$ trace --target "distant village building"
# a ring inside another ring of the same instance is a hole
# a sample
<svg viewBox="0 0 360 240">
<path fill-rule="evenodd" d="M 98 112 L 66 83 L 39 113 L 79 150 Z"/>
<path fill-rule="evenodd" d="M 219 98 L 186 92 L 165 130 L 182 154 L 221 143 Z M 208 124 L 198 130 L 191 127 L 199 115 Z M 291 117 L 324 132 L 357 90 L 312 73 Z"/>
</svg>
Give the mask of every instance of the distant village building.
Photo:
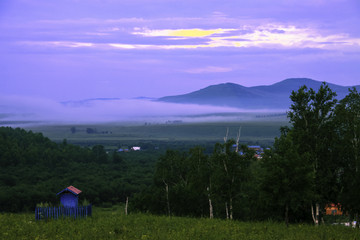
<svg viewBox="0 0 360 240">
<path fill-rule="evenodd" d="M 69 186 L 58 193 L 56 194 L 60 196 L 60 200 L 61 204 L 65 207 L 71 207 L 71 208 L 79 206 L 78 205 L 78 197 L 79 195 L 82 191 L 72 186 Z"/>
<path fill-rule="evenodd" d="M 129 147 L 127 146 L 122 146 L 119 150 L 118 148 L 118 152 L 128 152 L 129 151 Z"/>
<path fill-rule="evenodd" d="M 256 159 L 260 159 L 262 158 L 264 153 L 264 149 L 260 146 L 256 145 L 247 145 L 248 149 L 253 150 L 255 152 L 254 157 L 258 158 Z M 232 148 L 234 152 L 236 148 L 238 147 L 236 146 L 238 145 L 234 144 L 233 143 Z M 240 156 L 241 155 L 244 155 L 244 152 L 243 151 L 239 151 Z"/>
<path fill-rule="evenodd" d="M 248 148 L 255 151 L 255 155 L 254 156 L 259 159 L 261 159 L 263 154 L 264 154 L 264 151 L 262 147 L 257 145 L 249 145 Z"/>
<path fill-rule="evenodd" d="M 261 146 L 255 145 L 249 145 L 248 148 L 256 151 L 263 151 L 263 147 L 262 149 Z"/>
<path fill-rule="evenodd" d="M 116 151 L 118 152 L 129 152 L 129 150 L 134 151 L 140 151 L 141 149 L 142 148 L 138 146 L 134 146 L 129 149 L 129 147 L 127 146 L 123 146 Z"/>
<path fill-rule="evenodd" d="M 140 151 L 141 149 L 141 147 L 135 146 L 134 145 L 131 149 L 131 150 L 136 151 Z"/>
</svg>

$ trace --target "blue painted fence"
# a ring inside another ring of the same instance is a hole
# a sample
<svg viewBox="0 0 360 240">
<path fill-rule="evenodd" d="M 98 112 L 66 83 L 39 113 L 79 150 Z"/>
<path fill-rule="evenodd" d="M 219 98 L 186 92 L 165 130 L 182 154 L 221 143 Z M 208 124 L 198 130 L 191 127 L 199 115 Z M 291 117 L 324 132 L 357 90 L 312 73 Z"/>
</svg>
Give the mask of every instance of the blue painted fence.
<svg viewBox="0 0 360 240">
<path fill-rule="evenodd" d="M 35 210 L 35 220 L 49 219 L 70 218 L 75 218 L 73 219 L 81 218 L 85 218 L 92 215 L 92 205 L 87 205 L 89 206 L 68 207 L 36 207 Z"/>
</svg>

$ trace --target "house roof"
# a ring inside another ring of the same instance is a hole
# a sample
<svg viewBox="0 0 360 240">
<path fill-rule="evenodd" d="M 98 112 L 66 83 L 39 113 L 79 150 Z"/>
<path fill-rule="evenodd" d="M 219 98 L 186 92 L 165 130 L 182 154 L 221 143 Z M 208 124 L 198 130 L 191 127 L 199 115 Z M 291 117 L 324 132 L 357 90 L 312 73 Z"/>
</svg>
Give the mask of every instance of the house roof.
<svg viewBox="0 0 360 240">
<path fill-rule="evenodd" d="M 82 191 L 78 189 L 73 186 L 70 186 L 64 189 L 58 193 L 56 194 L 58 195 L 62 193 L 67 191 L 73 193 L 75 195 L 79 195 Z"/>
</svg>

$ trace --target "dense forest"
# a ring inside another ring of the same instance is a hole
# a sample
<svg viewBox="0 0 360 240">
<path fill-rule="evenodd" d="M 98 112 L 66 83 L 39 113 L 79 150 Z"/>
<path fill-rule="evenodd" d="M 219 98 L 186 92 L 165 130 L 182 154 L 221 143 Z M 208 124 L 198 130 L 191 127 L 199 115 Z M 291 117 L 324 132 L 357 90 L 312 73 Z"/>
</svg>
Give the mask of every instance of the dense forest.
<svg viewBox="0 0 360 240">
<path fill-rule="evenodd" d="M 130 196 L 134 193 L 139 192 L 151 184 L 155 163 L 161 153 L 160 151 L 130 152 L 123 154 L 115 152 L 107 153 L 102 145 L 96 145 L 89 148 L 68 144 L 65 139 L 62 143 L 56 143 L 45 137 L 40 133 L 35 133 L 18 128 L 0 127 L 0 211 L 13 212 L 33 210 L 36 204 L 43 202 L 55 205 L 59 203 L 56 193 L 69 185 L 73 185 L 82 190 L 81 199 L 85 199 L 96 205 L 106 206 L 125 201 L 126 197 Z"/>
<path fill-rule="evenodd" d="M 340 207 L 352 217 L 359 218 L 360 208 L 357 204 L 360 200 L 359 190 L 360 182 L 360 95 L 356 89 L 350 89 L 348 95 L 338 102 L 336 94 L 325 83 L 316 91 L 303 85 L 298 91 L 293 91 L 290 97 L 292 104 L 288 112 L 290 127 L 283 127 L 280 135 L 270 149 L 265 150 L 261 157 L 255 157 L 255 152 L 244 145 L 239 145 L 237 140 L 224 138 L 224 142 L 215 144 L 211 152 L 203 147 L 193 147 L 186 151 L 170 149 L 165 152 L 153 151 L 135 152 L 120 154 L 115 152 L 107 154 L 101 145 L 86 148 L 68 144 L 65 140 L 59 144 L 51 141 L 40 133 L 28 132 L 22 129 L 0 128 L 0 211 L 20 211 L 33 209 L 36 203 L 47 201 L 56 205 L 57 201 L 55 194 L 67 185 L 73 185 L 84 191 L 82 197 L 95 204 L 109 205 L 125 201 L 126 197 L 131 196 L 130 207 L 134 210 L 169 215 L 235 219 L 246 220 L 261 220 L 266 219 L 283 220 L 287 223 L 299 221 L 313 221 L 317 224 L 321 221 L 325 206 L 330 203 L 341 203 Z"/>
</svg>

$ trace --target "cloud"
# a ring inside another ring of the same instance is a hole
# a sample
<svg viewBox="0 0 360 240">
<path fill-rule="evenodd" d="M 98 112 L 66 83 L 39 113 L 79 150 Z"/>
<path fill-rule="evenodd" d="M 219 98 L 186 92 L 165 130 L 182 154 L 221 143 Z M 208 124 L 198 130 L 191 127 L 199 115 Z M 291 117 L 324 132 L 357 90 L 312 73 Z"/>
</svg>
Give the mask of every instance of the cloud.
<svg viewBox="0 0 360 240">
<path fill-rule="evenodd" d="M 155 50 L 189 49 L 236 48 L 250 48 L 255 47 L 259 48 L 276 49 L 288 48 L 289 49 L 303 49 L 308 48 L 334 50 L 342 50 L 347 51 L 360 50 L 360 38 L 352 37 L 345 33 L 328 33 L 315 28 L 305 27 L 300 27 L 293 25 L 283 25 L 274 23 L 256 26 L 247 25 L 237 29 L 233 28 L 202 29 L 198 28 L 180 29 L 151 29 L 145 28 L 123 29 L 121 31 L 119 27 L 113 27 L 106 30 L 90 32 L 83 32 L 84 39 L 59 40 L 55 41 L 49 40 L 36 40 L 18 41 L 17 44 L 24 45 L 33 45 L 38 47 L 67 48 L 88 48 L 100 50 L 118 49 L 119 50 L 139 49 L 144 50 L 148 49 Z"/>
</svg>

